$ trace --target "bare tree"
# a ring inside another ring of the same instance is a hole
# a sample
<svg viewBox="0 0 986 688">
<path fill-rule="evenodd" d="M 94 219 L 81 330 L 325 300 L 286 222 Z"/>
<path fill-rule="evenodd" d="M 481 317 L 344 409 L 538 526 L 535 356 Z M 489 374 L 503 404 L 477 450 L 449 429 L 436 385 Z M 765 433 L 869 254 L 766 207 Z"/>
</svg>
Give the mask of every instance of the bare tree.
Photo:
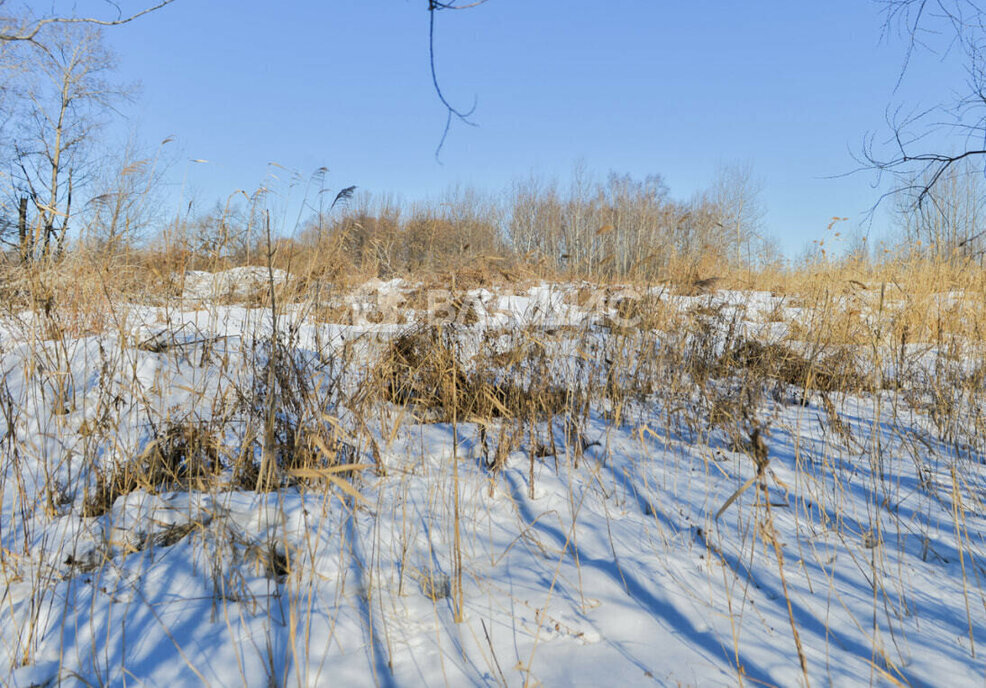
<svg viewBox="0 0 986 688">
<path fill-rule="evenodd" d="M 88 154 L 102 117 L 125 92 L 106 78 L 114 66 L 113 57 L 103 43 L 101 31 L 96 27 L 73 24 L 59 24 L 47 30 L 45 44 L 37 44 L 32 56 L 30 76 L 24 90 L 24 109 L 14 130 L 12 175 L 17 192 L 27 195 L 36 211 L 34 234 L 25 253 L 48 255 L 53 248 L 62 249 L 73 213 L 73 193 L 85 184 L 92 162 Z"/>
<path fill-rule="evenodd" d="M 529 178 L 515 182 L 508 198 L 509 212 L 508 234 L 514 250 L 532 261 L 542 258 L 554 259 L 557 254 L 558 242 L 557 237 L 551 235 L 553 229 L 561 226 L 562 200 L 555 182 L 548 182 L 532 174 Z"/>
<path fill-rule="evenodd" d="M 899 205 L 898 216 L 900 225 L 911 251 L 916 251 L 939 260 L 950 261 L 962 261 L 970 258 L 977 259 L 983 257 L 984 220 L 986 216 L 986 197 L 981 179 L 981 172 L 965 161 L 950 167 L 927 193 L 927 202 L 915 209 L 905 200 Z"/>
<path fill-rule="evenodd" d="M 86 204 L 84 237 L 89 246 L 109 258 L 128 248 L 141 239 L 142 231 L 158 217 L 158 191 L 166 164 L 162 164 L 162 153 L 166 144 L 171 142 L 171 138 L 165 139 L 155 154 L 142 149 L 135 136 L 132 136 L 119 154 L 112 156 L 100 170 L 90 187 L 93 196 Z"/>
<path fill-rule="evenodd" d="M 604 182 L 594 181 L 583 165 L 576 165 L 567 192 L 556 185 L 533 178 L 514 185 L 505 213 L 506 233 L 515 251 L 529 258 L 545 259 L 551 265 L 588 278 L 636 276 L 649 279 L 665 273 L 674 261 L 683 258 L 697 264 L 703 260 L 712 263 L 725 261 L 730 238 L 722 229 L 721 214 L 706 194 L 688 202 L 678 202 L 671 199 L 669 189 L 658 174 L 641 178 L 611 173 Z M 741 214 L 741 230 L 746 233 L 756 202 L 755 195 L 747 192 L 745 214 Z"/>
<path fill-rule="evenodd" d="M 921 52 L 944 54 L 957 52 L 963 61 L 966 74 L 965 93 L 952 101 L 912 114 L 903 114 L 900 109 L 889 112 L 887 119 L 891 134 L 888 150 L 875 146 L 872 136 L 864 143 L 863 156 L 868 166 L 891 176 L 897 185 L 892 193 L 905 193 L 912 205 L 921 206 L 929 199 L 932 190 L 955 164 L 986 156 L 986 12 L 982 3 L 975 0 L 878 0 L 883 7 L 886 33 L 903 35 L 907 45 L 898 84 L 902 82 L 913 59 Z M 945 143 L 938 137 L 945 133 Z"/>
<path fill-rule="evenodd" d="M 752 263 L 753 245 L 760 239 L 765 211 L 761 198 L 763 184 L 754 174 L 752 166 L 748 164 L 737 164 L 720 167 L 712 191 L 710 200 L 714 210 L 717 225 L 722 233 L 721 241 L 724 246 L 732 246 L 732 252 L 736 266 Z"/>
</svg>

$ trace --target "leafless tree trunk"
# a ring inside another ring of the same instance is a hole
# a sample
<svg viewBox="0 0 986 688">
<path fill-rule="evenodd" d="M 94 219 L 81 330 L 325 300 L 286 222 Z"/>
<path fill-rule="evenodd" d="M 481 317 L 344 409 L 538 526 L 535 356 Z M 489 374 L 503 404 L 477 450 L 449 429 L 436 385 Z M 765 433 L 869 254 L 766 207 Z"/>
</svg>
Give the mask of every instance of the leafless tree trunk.
<svg viewBox="0 0 986 688">
<path fill-rule="evenodd" d="M 30 247 L 28 242 L 27 223 L 28 198 L 23 196 L 19 199 L 18 206 L 18 244 L 20 252 L 21 260 L 25 261 L 30 254 Z"/>
<path fill-rule="evenodd" d="M 25 109 L 15 133 L 14 149 L 19 176 L 18 183 L 26 189 L 37 211 L 39 236 L 32 241 L 31 249 L 40 250 L 42 256 L 49 256 L 65 247 L 73 212 L 72 201 L 77 188 L 86 184 L 91 163 L 86 154 L 98 130 L 105 111 L 125 93 L 105 79 L 113 66 L 113 58 L 104 46 L 99 28 L 59 23 L 45 32 L 45 44 L 36 46 L 31 57 L 31 69 L 24 92 Z"/>
</svg>

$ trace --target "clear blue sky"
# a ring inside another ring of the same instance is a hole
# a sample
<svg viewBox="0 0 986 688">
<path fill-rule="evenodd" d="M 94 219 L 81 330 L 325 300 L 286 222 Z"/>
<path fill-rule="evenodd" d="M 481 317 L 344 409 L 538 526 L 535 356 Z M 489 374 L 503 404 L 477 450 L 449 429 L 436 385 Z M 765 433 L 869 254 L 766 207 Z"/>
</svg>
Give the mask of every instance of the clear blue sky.
<svg viewBox="0 0 986 688">
<path fill-rule="evenodd" d="M 946 61 L 927 59 L 914 63 L 902 90 L 893 92 L 905 52 L 901 40 L 882 39 L 880 6 L 867 0 L 799 0 L 660 2 L 653 0 L 491 0 L 475 10 L 439 13 L 437 44 L 439 76 L 451 101 L 468 106 L 477 97 L 476 128 L 454 126 L 439 164 L 433 154 L 444 124 L 444 112 L 431 87 L 428 66 L 426 0 L 179 0 L 162 11 L 108 33 L 125 79 L 141 81 L 141 95 L 117 130 L 134 126 L 149 143 L 175 134 L 179 153 L 173 176 L 184 176 L 204 206 L 236 189 L 256 190 L 275 162 L 306 175 L 323 165 L 330 169 L 329 187 L 355 184 L 368 191 L 396 193 L 409 200 L 436 194 L 456 182 L 494 191 L 533 171 L 565 181 L 576 159 L 601 175 L 611 170 L 639 175 L 661 173 L 675 197 L 686 198 L 710 184 L 719 164 L 749 163 L 763 180 L 768 229 L 791 255 L 822 234 L 832 215 L 859 219 L 877 198 L 870 175 L 831 179 L 856 167 L 851 155 L 868 131 L 881 132 L 888 103 L 932 104 L 962 75 Z M 209 164 L 185 164 L 189 158 L 207 159 Z"/>
</svg>

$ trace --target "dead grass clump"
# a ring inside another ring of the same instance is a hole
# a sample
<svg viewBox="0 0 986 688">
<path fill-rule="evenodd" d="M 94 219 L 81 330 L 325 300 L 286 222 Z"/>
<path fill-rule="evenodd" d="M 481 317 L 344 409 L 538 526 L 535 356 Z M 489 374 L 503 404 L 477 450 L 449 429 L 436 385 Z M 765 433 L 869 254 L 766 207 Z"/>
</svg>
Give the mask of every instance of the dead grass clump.
<svg viewBox="0 0 986 688">
<path fill-rule="evenodd" d="M 498 269 L 496 265 L 499 260 L 494 258 L 485 260 L 476 259 L 458 269 L 446 273 L 440 272 L 434 275 L 433 281 L 436 286 L 442 284 L 447 285 L 452 284 L 456 289 L 465 290 L 484 288 L 494 286 L 500 281 L 511 282 L 511 277 L 509 272 Z"/>
<path fill-rule="evenodd" d="M 315 322 L 349 325 L 353 325 L 354 321 L 351 305 L 346 304 L 336 303 L 334 304 L 323 304 L 319 305 L 312 310 L 312 317 Z"/>
<path fill-rule="evenodd" d="M 471 326 L 479 322 L 479 314 L 474 300 L 466 297 L 459 297 L 452 300 L 450 305 L 454 310 L 456 315 L 455 321 L 467 326 Z"/>
<path fill-rule="evenodd" d="M 329 469 L 345 464 L 356 463 L 357 451 L 353 444 L 349 442 L 335 429 L 312 425 L 289 430 L 284 442 L 278 449 L 280 459 L 280 466 L 288 475 L 301 476 L 307 471 Z"/>
<path fill-rule="evenodd" d="M 412 407 L 430 420 L 437 422 L 488 420 L 498 418 L 542 418 L 554 416 L 576 405 L 582 397 L 573 391 L 551 383 L 549 376 L 530 374 L 531 350 L 519 348 L 508 351 L 477 356 L 474 367 L 468 371 L 463 363 L 450 331 L 441 327 L 419 327 L 396 338 L 388 348 L 374 372 L 370 388 L 379 390 L 382 400 L 399 405 Z"/>
<path fill-rule="evenodd" d="M 721 278 L 716 276 L 694 279 L 682 287 L 682 291 L 683 295 L 691 295 L 691 296 L 708 294 L 716 290 L 721 282 Z"/>
<path fill-rule="evenodd" d="M 20 311 L 27 310 L 39 315 L 44 329 L 39 332 L 44 339 L 56 340 L 68 337 L 81 337 L 104 332 L 112 322 L 112 292 L 116 291 L 114 283 L 116 275 L 105 270 L 85 265 L 72 255 L 71 259 L 33 264 L 0 266 L 0 310 L 6 315 L 13 315 Z"/>
<path fill-rule="evenodd" d="M 326 410 L 332 407 L 338 378 L 323 378 L 315 374 L 307 357 L 277 338 L 257 346 L 253 354 L 256 372 L 250 388 L 240 390 L 235 414 L 247 418 L 239 453 L 232 466 L 232 483 L 240 489 L 265 491 L 295 482 L 308 475 L 354 461 L 357 453 L 337 419 L 327 414 Z"/>
<path fill-rule="evenodd" d="M 201 489 L 214 480 L 220 467 L 218 438 L 207 429 L 193 422 L 172 422 L 153 439 L 149 442 L 138 457 L 115 468 L 107 475 L 101 475 L 83 505 L 83 517 L 93 517 L 101 515 L 110 510 L 117 498 L 142 488 L 149 491 L 166 490 L 184 490 Z"/>
<path fill-rule="evenodd" d="M 210 301 L 220 306 L 241 306 L 249 308 L 262 308 L 268 305 L 270 297 L 268 286 L 261 284 L 247 285 L 243 286 L 232 284 L 223 291 L 215 295 Z M 278 297 L 283 297 L 285 289 L 275 287 Z"/>
<path fill-rule="evenodd" d="M 616 314 L 619 321 L 623 323 L 625 327 L 645 332 L 667 329 L 679 314 L 678 308 L 656 294 L 646 294 L 642 296 L 627 296 L 619 299 L 615 305 Z"/>
<path fill-rule="evenodd" d="M 534 417 L 540 419 L 550 418 L 564 413 L 580 406 L 582 395 L 557 385 L 544 385 L 537 389 L 525 389 L 519 385 L 503 381 L 491 384 L 473 383 L 468 390 L 467 404 L 472 410 L 472 415 L 483 419 L 494 418 L 525 418 Z"/>
<path fill-rule="evenodd" d="M 828 393 L 833 392 L 859 392 L 869 390 L 872 386 L 867 377 L 860 371 L 859 362 L 853 354 L 844 348 L 837 349 L 831 353 L 808 358 L 790 348 L 780 344 L 766 344 L 750 339 L 744 339 L 722 357 L 720 363 L 725 374 L 730 368 L 742 368 L 767 378 L 775 379 L 792 386 Z"/>
<path fill-rule="evenodd" d="M 571 305 L 575 305 L 579 307 L 584 307 L 588 304 L 596 299 L 597 288 L 587 284 L 583 284 L 573 291 L 566 294 L 564 298 L 565 303 Z"/>
<path fill-rule="evenodd" d="M 476 298 L 463 294 L 444 293 L 438 290 L 432 290 L 429 295 L 429 302 L 426 307 L 429 313 L 429 317 L 460 325 L 471 326 L 479 322 L 479 313 L 476 302 Z"/>
<path fill-rule="evenodd" d="M 466 376 L 454 351 L 447 331 L 438 327 L 418 327 L 395 338 L 391 343 L 373 374 L 376 379 L 370 384 L 379 389 L 386 400 L 401 405 L 411 405 L 432 409 L 445 407 L 457 392 L 466 387 Z"/>
</svg>

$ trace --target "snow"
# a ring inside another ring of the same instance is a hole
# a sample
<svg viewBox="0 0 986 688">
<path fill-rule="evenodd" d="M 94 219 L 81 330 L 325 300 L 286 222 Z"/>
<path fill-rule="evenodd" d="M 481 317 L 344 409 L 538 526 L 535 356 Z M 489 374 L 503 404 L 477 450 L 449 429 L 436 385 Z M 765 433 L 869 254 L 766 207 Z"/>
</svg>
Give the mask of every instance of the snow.
<svg viewBox="0 0 986 688">
<path fill-rule="evenodd" d="M 184 293 L 200 302 L 193 311 L 128 306 L 127 330 L 32 346 L 0 334 L 2 463 L 0 683 L 14 687 L 50 685 L 385 685 L 804 685 L 792 617 L 812 685 L 983 686 L 986 625 L 984 550 L 986 469 L 970 422 L 960 440 L 939 437 L 928 415 L 881 392 L 829 399 L 851 439 L 839 433 L 819 396 L 802 406 L 780 396 L 764 403 L 770 461 L 765 485 L 744 490 L 717 520 L 718 510 L 757 472 L 751 456 L 722 432 L 676 420 L 706 416 L 698 399 L 661 390 L 626 402 L 617 425 L 611 400 L 596 399 L 575 441 L 560 417 L 537 428 L 558 450 L 533 462 L 523 437 L 498 475 L 487 471 L 482 427 L 474 422 L 428 423 L 385 409 L 367 423 L 387 472 L 360 471 L 358 504 L 332 483 L 259 492 L 242 489 L 176 492 L 145 486 L 118 497 L 103 515 L 84 517 L 85 487 L 101 471 L 141 454 L 162 419 L 229 420 L 223 441 L 234 447 L 244 439 L 232 399 L 256 387 L 257 362 L 270 335 L 269 314 L 245 305 L 219 305 L 212 298 L 263 276 L 248 269 L 217 277 L 188 273 Z M 289 309 L 284 330 L 314 389 L 335 384 L 331 360 L 356 341 L 356 364 L 339 385 L 357 391 L 373 357 L 390 337 L 413 326 L 318 324 Z M 482 336 L 517 328 L 583 324 L 594 315 L 566 300 L 572 286 L 541 284 L 517 294 L 485 289 L 469 293 L 482 307 L 477 323 L 455 329 L 475 350 Z M 783 336 L 762 315 L 786 306 L 770 293 L 735 291 L 697 297 L 669 296 L 682 310 L 713 302 L 753 334 Z M 587 325 L 583 341 L 545 341 L 558 383 L 600 372 L 579 363 L 608 337 Z M 455 622 L 454 496 L 459 495 L 464 618 Z M 396 281 L 371 285 L 351 297 L 357 304 L 413 287 Z M 325 410 L 354 433 L 356 420 L 339 395 Z M 59 485 L 64 501 L 49 504 L 51 485 Z M 653 333 L 655 347 L 683 341 Z"/>
<path fill-rule="evenodd" d="M 190 270 L 185 273 L 183 295 L 185 300 L 192 301 L 214 300 L 220 298 L 244 298 L 253 292 L 269 284 L 271 273 L 275 284 L 284 283 L 287 274 L 281 269 L 272 269 L 269 273 L 266 267 L 237 267 L 228 270 L 213 272 Z"/>
</svg>

